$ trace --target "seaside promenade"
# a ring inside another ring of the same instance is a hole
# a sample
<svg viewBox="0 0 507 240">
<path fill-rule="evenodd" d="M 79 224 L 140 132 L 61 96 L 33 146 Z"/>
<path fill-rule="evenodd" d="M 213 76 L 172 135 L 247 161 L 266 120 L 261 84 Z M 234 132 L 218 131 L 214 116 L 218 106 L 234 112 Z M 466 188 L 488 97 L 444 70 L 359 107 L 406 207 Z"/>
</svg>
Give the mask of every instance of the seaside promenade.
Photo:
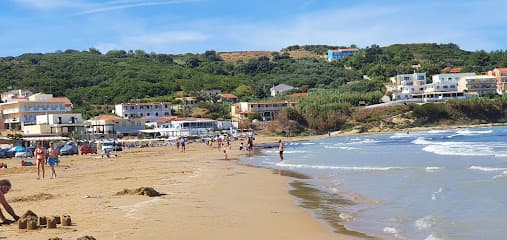
<svg viewBox="0 0 507 240">
<path fill-rule="evenodd" d="M 56 237 L 64 239 L 74 239 L 87 235 L 100 239 L 290 239 L 346 239 L 312 217 L 308 211 L 295 205 L 295 198 L 288 193 L 288 178 L 275 174 L 271 170 L 244 166 L 237 163 L 239 158 L 247 153 L 239 150 L 239 142 L 235 142 L 228 154 L 229 161 L 224 160 L 223 152 L 200 143 L 189 144 L 186 153 L 178 152 L 176 146 L 128 149 L 119 153 L 118 157 L 101 158 L 96 155 L 65 156 L 61 158 L 61 164 L 57 168 L 58 179 L 37 180 L 36 167 L 21 167 L 18 159 L 7 160 L 10 168 L 1 170 L 2 178 L 10 179 L 13 185 L 12 189 L 6 196 L 18 215 L 24 214 L 28 209 L 42 216 L 61 215 L 68 215 L 72 217 L 73 226 L 30 231 L 18 230 L 17 223 L 1 227 L 0 238 L 13 239 L 46 239 Z M 142 195 L 115 195 L 121 191 L 141 187 L 152 187 L 164 195 L 152 198 Z M 275 142 L 275 138 L 258 139 L 262 141 Z"/>
</svg>

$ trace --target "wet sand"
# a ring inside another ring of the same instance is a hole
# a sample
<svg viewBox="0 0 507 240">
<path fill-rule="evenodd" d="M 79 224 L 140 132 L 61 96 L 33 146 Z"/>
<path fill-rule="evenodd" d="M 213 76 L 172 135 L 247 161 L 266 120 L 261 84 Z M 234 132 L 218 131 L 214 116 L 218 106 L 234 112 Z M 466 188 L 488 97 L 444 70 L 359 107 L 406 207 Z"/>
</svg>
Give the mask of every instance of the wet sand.
<svg viewBox="0 0 507 240">
<path fill-rule="evenodd" d="M 1 227 L 0 238 L 13 239 L 47 239 L 51 237 L 59 237 L 63 239 L 75 239 L 82 236 L 91 235 L 98 239 L 302 239 L 348 239 L 343 235 L 337 234 L 329 227 L 312 217 L 309 211 L 295 205 L 295 197 L 289 194 L 288 177 L 274 174 L 272 170 L 245 166 L 238 164 L 238 159 L 245 153 L 238 150 L 239 142 L 235 142 L 228 154 L 230 159 L 225 161 L 223 152 L 199 143 L 188 144 L 187 153 L 177 152 L 175 147 L 161 147 L 129 149 L 119 153 L 118 157 L 101 158 L 96 155 L 74 156 L 63 156 L 57 169 L 58 179 L 49 179 L 50 173 L 47 166 L 45 180 L 37 180 L 36 167 L 21 167 L 19 159 L 1 159 L 9 164 L 9 169 L 0 169 L 3 178 L 10 179 L 13 185 L 12 189 L 6 196 L 19 216 L 30 209 L 40 216 L 68 215 L 72 217 L 73 227 L 63 227 L 59 225 L 57 229 L 42 229 L 33 231 L 17 230 L 17 224 Z M 141 187 L 152 187 L 163 195 L 158 197 L 149 197 L 144 195 L 116 194 L 126 189 L 135 189 Z M 278 138 L 260 138 L 256 141 L 274 141 Z"/>
</svg>

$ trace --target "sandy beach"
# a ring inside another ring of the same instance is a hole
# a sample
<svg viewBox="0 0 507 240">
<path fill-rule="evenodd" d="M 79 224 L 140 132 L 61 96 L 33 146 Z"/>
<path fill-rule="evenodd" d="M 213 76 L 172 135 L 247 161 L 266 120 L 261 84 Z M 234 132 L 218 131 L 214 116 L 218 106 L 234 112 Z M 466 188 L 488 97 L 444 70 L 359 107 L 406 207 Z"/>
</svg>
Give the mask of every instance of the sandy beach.
<svg viewBox="0 0 507 240">
<path fill-rule="evenodd" d="M 2 177 L 10 180 L 14 186 L 6 196 L 19 216 L 30 209 L 40 216 L 71 215 L 73 224 L 70 228 L 59 225 L 57 229 L 19 230 L 17 224 L 0 226 L 0 239 L 46 239 L 54 237 L 65 239 L 75 239 L 86 235 L 93 236 L 97 239 L 294 239 L 346 239 L 346 237 L 335 233 L 328 227 L 311 216 L 310 212 L 296 205 L 295 198 L 289 194 L 288 178 L 275 173 L 271 170 L 238 165 L 239 158 L 247 153 L 238 150 L 239 143 L 235 142 L 229 154 L 229 160 L 224 160 L 224 153 L 200 143 L 189 144 L 186 153 L 178 152 L 174 146 L 128 149 L 118 153 L 118 157 L 102 158 L 96 155 L 63 156 L 57 169 L 58 179 L 49 179 L 49 168 L 46 169 L 46 180 L 37 180 L 36 167 L 21 167 L 19 159 L 1 159 L 9 164 L 9 168 L 0 170 Z M 157 197 L 150 197 L 142 195 L 116 195 L 124 189 L 135 189 L 140 187 L 152 187 L 164 195 Z M 270 141 L 275 139 L 266 138 L 262 141 Z"/>
</svg>

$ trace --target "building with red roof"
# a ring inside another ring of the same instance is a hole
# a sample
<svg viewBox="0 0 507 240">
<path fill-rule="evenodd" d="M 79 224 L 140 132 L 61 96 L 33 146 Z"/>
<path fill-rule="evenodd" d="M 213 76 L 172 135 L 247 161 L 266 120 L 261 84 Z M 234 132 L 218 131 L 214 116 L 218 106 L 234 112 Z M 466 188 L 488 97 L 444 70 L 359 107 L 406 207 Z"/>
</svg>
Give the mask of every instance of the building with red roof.
<svg viewBox="0 0 507 240">
<path fill-rule="evenodd" d="M 222 99 L 222 101 L 230 102 L 233 103 L 237 102 L 239 98 L 236 96 L 232 94 L 228 93 L 222 93 L 224 94 L 220 94 L 220 95 Z"/>
</svg>

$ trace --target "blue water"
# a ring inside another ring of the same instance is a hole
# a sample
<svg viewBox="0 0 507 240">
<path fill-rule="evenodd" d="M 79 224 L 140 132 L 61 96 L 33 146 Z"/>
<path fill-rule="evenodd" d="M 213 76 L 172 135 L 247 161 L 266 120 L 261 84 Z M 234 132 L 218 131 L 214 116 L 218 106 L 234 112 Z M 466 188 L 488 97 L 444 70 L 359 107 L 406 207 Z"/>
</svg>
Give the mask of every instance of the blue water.
<svg viewBox="0 0 507 240">
<path fill-rule="evenodd" d="M 242 160 L 248 164 L 278 169 L 290 170 L 305 174 L 313 178 L 307 182 L 318 189 L 346 197 L 358 203 L 351 206 L 335 206 L 342 213 L 338 216 L 348 229 L 384 239 L 507 239 L 507 141 L 507 127 L 493 127 L 491 128 L 475 128 L 364 135 L 329 138 L 308 142 L 287 142 L 285 150 L 285 160 L 280 162 L 277 149 L 263 149 L 260 155 Z"/>
</svg>

